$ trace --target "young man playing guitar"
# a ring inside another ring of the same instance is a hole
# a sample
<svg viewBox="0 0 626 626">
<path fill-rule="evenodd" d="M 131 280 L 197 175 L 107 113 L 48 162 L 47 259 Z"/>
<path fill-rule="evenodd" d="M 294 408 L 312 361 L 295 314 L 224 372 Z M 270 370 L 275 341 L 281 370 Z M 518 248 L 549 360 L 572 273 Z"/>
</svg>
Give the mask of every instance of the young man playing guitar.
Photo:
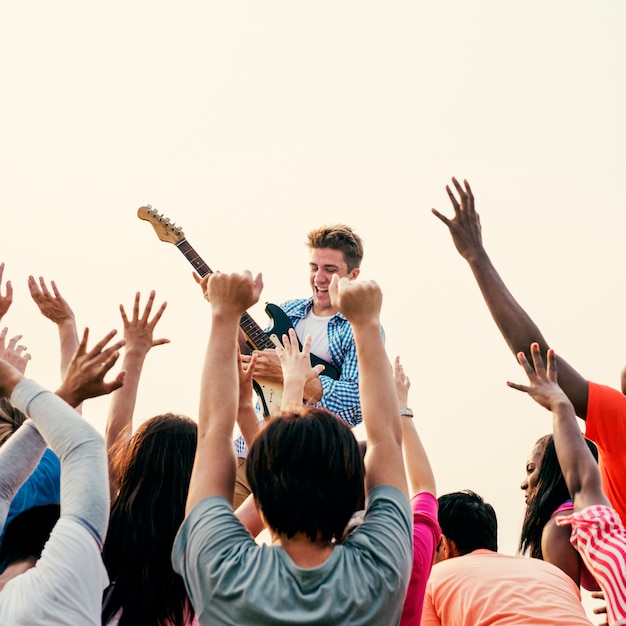
<svg viewBox="0 0 626 626">
<path fill-rule="evenodd" d="M 307 243 L 310 251 L 309 266 L 312 295 L 308 298 L 289 300 L 279 305 L 289 318 L 301 343 L 308 333 L 312 336 L 311 353 L 340 369 L 340 376 L 336 380 L 322 373 L 308 381 L 304 391 L 304 402 L 329 409 L 353 428 L 362 421 L 358 384 L 358 374 L 356 348 L 350 324 L 346 318 L 333 307 L 328 290 L 333 274 L 353 280 L 358 277 L 363 256 L 363 241 L 349 226 L 339 224 L 315 229 L 308 234 Z M 264 380 L 282 385 L 283 380 L 281 365 L 275 350 L 254 351 L 254 376 Z M 246 498 L 250 491 L 245 475 L 245 459 L 248 453 L 242 437 L 236 440 L 238 463 L 234 502 L 234 509 Z M 244 368 L 251 362 L 252 354 L 244 353 L 241 357 Z"/>
</svg>

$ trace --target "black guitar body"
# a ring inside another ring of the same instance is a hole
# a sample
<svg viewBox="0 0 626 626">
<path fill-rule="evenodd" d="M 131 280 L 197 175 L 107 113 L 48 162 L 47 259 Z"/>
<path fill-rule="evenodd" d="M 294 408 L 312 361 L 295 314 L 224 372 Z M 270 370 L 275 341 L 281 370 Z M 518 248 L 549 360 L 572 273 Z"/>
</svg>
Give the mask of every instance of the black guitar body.
<svg viewBox="0 0 626 626">
<path fill-rule="evenodd" d="M 291 321 L 285 312 L 277 305 L 267 302 L 265 312 L 272 321 L 272 326 L 269 331 L 265 331 L 268 336 L 276 335 L 282 344 L 282 336 L 288 333 L 289 329 L 293 328 Z M 340 375 L 340 371 L 333 365 L 323 360 L 318 356 L 311 354 L 311 362 L 313 366 L 320 364 L 324 365 L 325 370 L 321 373 L 335 380 L 339 379 Z"/>
</svg>

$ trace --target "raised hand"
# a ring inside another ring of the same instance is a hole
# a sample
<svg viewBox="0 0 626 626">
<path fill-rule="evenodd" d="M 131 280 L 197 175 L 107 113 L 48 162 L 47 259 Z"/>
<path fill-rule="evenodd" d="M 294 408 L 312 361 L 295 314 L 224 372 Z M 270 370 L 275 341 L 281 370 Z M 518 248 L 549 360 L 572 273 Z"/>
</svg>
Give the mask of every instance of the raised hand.
<svg viewBox="0 0 626 626">
<path fill-rule="evenodd" d="M 136 293 L 133 307 L 132 316 L 130 321 L 122 304 L 119 306 L 123 322 L 124 328 L 124 336 L 126 343 L 126 354 L 135 351 L 144 355 L 153 347 L 169 343 L 169 339 L 164 338 L 153 340 L 153 332 L 156 325 L 161 318 L 168 302 L 163 302 L 152 318 L 150 316 L 155 298 L 155 290 L 151 291 L 143 312 L 141 316 L 139 311 L 140 305 L 140 292 Z"/>
<path fill-rule="evenodd" d="M 12 286 L 10 281 L 7 280 L 5 290 L 6 288 L 6 294 L 3 296 L 0 291 L 0 319 L 6 314 L 12 302 L 13 292 Z M 1 288 L 4 269 L 4 263 L 0 263 L 0 290 Z"/>
<path fill-rule="evenodd" d="M 28 362 L 31 358 L 31 355 L 25 352 L 27 348 L 23 345 L 18 345 L 18 343 L 22 337 L 22 335 L 17 335 L 11 338 L 8 343 L 5 345 L 8 328 L 5 327 L 0 333 L 0 358 L 6 361 L 14 367 L 21 373 L 24 374 Z"/>
<path fill-rule="evenodd" d="M 480 218 L 474 207 L 474 198 L 469 184 L 466 179 L 463 186 L 453 177 L 452 182 L 460 197 L 460 203 L 448 185 L 445 187 L 455 212 L 454 218 L 450 219 L 433 208 L 431 212 L 449 227 L 454 244 L 461 256 L 468 260 L 479 251 L 484 251 L 482 241 Z"/>
<path fill-rule="evenodd" d="M 547 370 L 542 358 L 538 343 L 534 342 L 530 347 L 533 363 L 532 367 L 523 352 L 518 353 L 518 361 L 526 373 L 529 379 L 529 385 L 523 385 L 511 382 L 506 382 L 509 387 L 528 393 L 538 404 L 549 410 L 553 411 L 560 405 L 571 405 L 569 400 L 557 382 L 557 362 L 554 350 L 549 349 L 547 356 Z"/>
<path fill-rule="evenodd" d="M 370 323 L 375 323 L 379 326 L 379 317 L 382 304 L 382 291 L 375 281 L 352 281 L 345 277 L 340 278 L 334 273 L 329 288 L 332 305 L 348 319 L 353 326 Z"/>
<path fill-rule="evenodd" d="M 237 321 L 244 312 L 258 301 L 263 285 L 261 273 L 254 278 L 248 270 L 240 274 L 228 274 L 217 272 L 208 275 L 202 278 L 201 283 L 205 297 L 211 302 L 214 315 L 237 316 Z"/>
<path fill-rule="evenodd" d="M 123 339 L 110 346 L 105 347 L 118 331 L 112 330 L 91 349 L 87 351 L 87 343 L 90 329 L 86 328 L 77 350 L 70 363 L 62 383 L 56 393 L 72 406 L 77 406 L 86 399 L 108 394 L 122 386 L 126 372 L 122 371 L 111 381 L 105 383 L 104 378 L 119 357 L 119 350 L 125 343 Z"/>
<path fill-rule="evenodd" d="M 312 367 L 310 357 L 310 349 L 312 338 L 310 334 L 306 336 L 301 348 L 295 331 L 292 327 L 288 332 L 288 335 L 283 335 L 283 346 L 276 349 L 282 370 L 285 384 L 291 379 L 301 380 L 305 382 L 310 379 L 318 376 L 324 369 L 324 365 L 320 364 Z"/>
<path fill-rule="evenodd" d="M 405 373 L 402 365 L 400 361 L 400 357 L 396 355 L 393 366 L 393 373 L 399 407 L 403 408 L 408 406 L 408 395 L 411 384 L 409 377 Z"/>
<path fill-rule="evenodd" d="M 43 315 L 54 323 L 58 325 L 68 322 L 74 323 L 74 314 L 71 308 L 58 289 L 55 281 L 51 281 L 52 294 L 46 284 L 43 277 L 39 277 L 39 285 L 35 278 L 31 275 L 28 279 L 28 285 L 31 296 L 34 301 Z"/>
</svg>

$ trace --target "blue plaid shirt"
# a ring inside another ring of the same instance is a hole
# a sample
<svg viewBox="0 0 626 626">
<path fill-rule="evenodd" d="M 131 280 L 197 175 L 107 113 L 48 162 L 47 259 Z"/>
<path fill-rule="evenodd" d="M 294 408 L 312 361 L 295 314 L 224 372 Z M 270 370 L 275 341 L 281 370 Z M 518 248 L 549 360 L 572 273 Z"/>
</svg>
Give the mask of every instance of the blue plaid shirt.
<svg viewBox="0 0 626 626">
<path fill-rule="evenodd" d="M 356 347 L 351 327 L 347 319 L 340 313 L 336 313 L 328 320 L 328 334 L 329 350 L 332 362 L 341 372 L 340 378 L 336 380 L 322 374 L 318 377 L 322 384 L 322 399 L 314 406 L 321 406 L 331 411 L 353 428 L 362 421 L 358 382 L 358 369 Z M 300 320 L 304 319 L 313 306 L 313 298 L 290 300 L 280 305 L 296 329 Z M 238 437 L 235 442 L 238 457 L 246 455 L 246 448 L 242 437 Z"/>
</svg>

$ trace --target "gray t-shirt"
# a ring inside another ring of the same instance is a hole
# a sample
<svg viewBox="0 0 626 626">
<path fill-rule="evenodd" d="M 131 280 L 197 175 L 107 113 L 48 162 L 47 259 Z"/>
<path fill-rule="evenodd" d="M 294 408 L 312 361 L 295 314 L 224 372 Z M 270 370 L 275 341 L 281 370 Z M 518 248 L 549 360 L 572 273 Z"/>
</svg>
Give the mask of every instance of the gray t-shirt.
<svg viewBox="0 0 626 626">
<path fill-rule="evenodd" d="M 335 547 L 330 556 L 321 566 L 308 569 L 298 567 L 280 546 L 257 545 L 246 529 L 234 515 L 230 503 L 218 496 L 209 497 L 197 504 L 181 526 L 173 546 L 172 559 L 174 570 L 181 574 L 201 625 L 234 625 L 277 626 L 283 624 L 334 625 L 398 624 L 411 571 L 412 551 L 412 514 L 408 499 L 392 486 L 382 485 L 370 490 L 364 522 L 342 544 Z"/>
</svg>

